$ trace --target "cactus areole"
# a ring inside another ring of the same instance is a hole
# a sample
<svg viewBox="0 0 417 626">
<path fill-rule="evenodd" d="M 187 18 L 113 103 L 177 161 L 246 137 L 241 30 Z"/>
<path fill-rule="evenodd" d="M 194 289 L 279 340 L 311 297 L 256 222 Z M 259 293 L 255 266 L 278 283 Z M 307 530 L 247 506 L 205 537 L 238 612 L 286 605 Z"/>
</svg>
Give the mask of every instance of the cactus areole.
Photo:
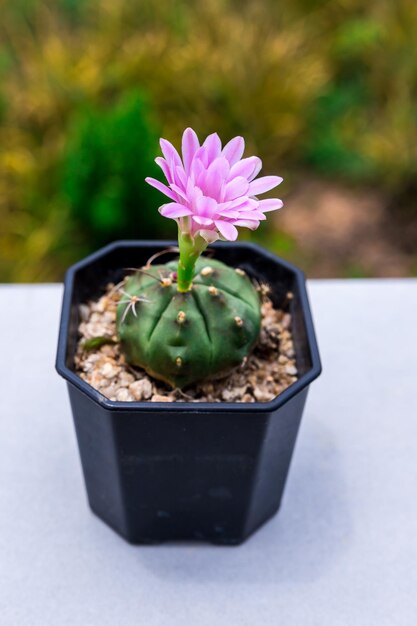
<svg viewBox="0 0 417 626">
<path fill-rule="evenodd" d="M 223 147 L 217 134 L 209 135 L 201 146 L 194 131 L 188 127 L 182 137 L 182 159 L 170 143 L 161 138 L 163 156 L 156 159 L 168 182 L 168 186 L 149 177 L 146 181 L 167 195 L 172 201 L 160 207 L 160 213 L 167 218 L 175 219 L 178 225 L 179 259 L 162 265 L 145 265 L 125 280 L 117 312 L 117 327 L 121 345 L 128 362 L 144 369 L 152 376 L 178 388 L 182 388 L 198 380 L 218 376 L 239 365 L 253 347 L 258 337 L 261 323 L 260 297 L 249 277 L 240 268 L 231 268 L 218 261 L 201 256 L 210 243 L 219 239 L 234 241 L 238 236 L 237 226 L 256 229 L 265 217 L 264 213 L 282 207 L 280 199 L 258 200 L 257 195 L 273 188 L 283 180 L 279 177 L 267 176 L 255 179 L 261 168 L 261 160 L 255 156 L 242 159 L 244 148 L 243 138 L 237 136 Z"/>
</svg>

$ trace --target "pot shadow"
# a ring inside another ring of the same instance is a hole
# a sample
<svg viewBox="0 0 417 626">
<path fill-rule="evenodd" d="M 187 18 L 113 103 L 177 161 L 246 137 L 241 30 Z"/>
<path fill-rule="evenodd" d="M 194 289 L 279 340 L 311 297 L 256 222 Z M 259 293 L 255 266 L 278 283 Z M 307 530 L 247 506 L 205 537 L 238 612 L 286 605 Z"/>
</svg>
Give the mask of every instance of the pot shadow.
<svg viewBox="0 0 417 626">
<path fill-rule="evenodd" d="M 156 577 L 162 579 L 198 583 L 217 582 L 270 584 L 313 581 L 322 576 L 324 572 L 337 566 L 338 561 L 349 545 L 351 530 L 346 488 L 340 463 L 340 456 L 331 434 L 323 425 L 311 420 L 307 428 L 303 430 L 298 442 L 281 508 L 278 514 L 262 526 L 240 546 L 228 547 L 199 543 L 179 542 L 165 543 L 158 546 L 137 546 L 137 553 L 140 563 Z"/>
</svg>

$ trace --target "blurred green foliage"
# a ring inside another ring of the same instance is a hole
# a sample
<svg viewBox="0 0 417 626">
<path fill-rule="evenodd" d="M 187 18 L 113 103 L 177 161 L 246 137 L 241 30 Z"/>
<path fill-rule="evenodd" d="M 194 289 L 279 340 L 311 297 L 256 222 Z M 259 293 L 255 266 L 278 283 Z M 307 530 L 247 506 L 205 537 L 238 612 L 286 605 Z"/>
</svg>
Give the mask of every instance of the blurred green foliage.
<svg viewBox="0 0 417 626">
<path fill-rule="evenodd" d="M 417 2 L 410 0 L 301 0 L 284 3 L 271 0 L 28 0 L 2 0 L 0 28 L 0 280 L 30 281 L 59 279 L 68 264 L 113 237 L 175 236 L 175 226 L 160 217 L 156 209 L 164 199 L 143 183 L 144 175 L 153 175 L 159 134 L 178 144 L 182 130 L 190 124 L 202 136 L 215 130 L 226 140 L 239 133 L 247 139 L 247 152 L 262 155 L 265 173 L 279 172 L 289 181 L 284 192 L 308 169 L 357 184 L 374 184 L 391 195 L 415 186 L 417 161 Z M 284 252 L 289 240 L 264 229 L 258 233 Z"/>
<path fill-rule="evenodd" d="M 136 92 L 129 92 L 116 104 L 112 104 L 107 111 L 90 107 L 81 111 L 68 132 L 68 143 L 64 159 L 62 184 L 67 204 L 72 216 L 81 227 L 91 243 L 97 247 L 117 238 L 133 233 L 143 238 L 156 237 L 166 223 L 157 212 L 148 208 L 158 206 L 161 194 L 144 182 L 146 176 L 160 177 L 160 171 L 153 160 L 158 148 L 158 137 L 147 115 L 148 110 L 145 100 Z"/>
</svg>

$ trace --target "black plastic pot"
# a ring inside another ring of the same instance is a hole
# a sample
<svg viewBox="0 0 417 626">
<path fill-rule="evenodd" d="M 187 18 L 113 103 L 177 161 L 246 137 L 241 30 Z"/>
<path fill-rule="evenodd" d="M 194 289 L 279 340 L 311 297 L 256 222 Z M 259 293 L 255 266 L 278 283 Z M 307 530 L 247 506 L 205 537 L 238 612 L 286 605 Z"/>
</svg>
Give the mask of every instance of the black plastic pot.
<svg viewBox="0 0 417 626">
<path fill-rule="evenodd" d="M 150 543 L 168 540 L 202 540 L 220 544 L 238 544 L 275 513 L 279 508 L 309 385 L 322 372 L 302 271 L 254 245 L 244 243 L 214 245 L 215 257 L 233 266 L 240 267 L 259 280 L 269 283 L 275 305 L 281 305 L 289 289 L 295 295 L 290 304 L 299 380 L 269 403 L 163 403 L 110 401 L 81 379 L 74 371 L 73 359 L 76 348 L 79 319 L 78 305 L 101 294 L 109 281 L 118 282 L 123 276 L 123 268 L 142 266 L 152 254 L 173 244 L 166 242 L 121 241 L 108 246 L 71 267 L 66 274 L 56 367 L 67 382 L 89 502 L 93 511 L 131 543 Z"/>
</svg>

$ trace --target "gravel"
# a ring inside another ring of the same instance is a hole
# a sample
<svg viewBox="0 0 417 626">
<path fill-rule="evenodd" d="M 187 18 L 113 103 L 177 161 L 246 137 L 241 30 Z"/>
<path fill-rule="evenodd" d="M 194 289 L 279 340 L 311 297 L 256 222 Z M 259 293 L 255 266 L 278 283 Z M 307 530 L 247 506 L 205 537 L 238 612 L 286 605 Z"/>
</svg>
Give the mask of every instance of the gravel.
<svg viewBox="0 0 417 626">
<path fill-rule="evenodd" d="M 107 398 L 114 401 L 129 402 L 133 401 L 170 402 L 269 402 L 297 380 L 297 371 L 291 329 L 291 316 L 289 312 L 281 309 L 275 309 L 268 297 L 264 295 L 262 307 L 262 322 L 259 340 L 251 354 L 232 372 L 220 379 L 203 381 L 192 385 L 184 390 L 172 390 L 167 385 L 148 376 L 144 370 L 131 367 L 125 360 L 117 341 L 116 324 L 116 309 L 120 295 L 114 285 L 109 284 L 104 295 L 97 301 L 80 304 L 79 342 L 75 358 L 75 367 L 79 376 Z M 83 347 L 84 342 L 98 336 L 104 336 L 114 343 L 103 345 L 99 348 L 87 350 Z M 293 294 L 289 293 L 287 301 L 291 300 Z"/>
</svg>

